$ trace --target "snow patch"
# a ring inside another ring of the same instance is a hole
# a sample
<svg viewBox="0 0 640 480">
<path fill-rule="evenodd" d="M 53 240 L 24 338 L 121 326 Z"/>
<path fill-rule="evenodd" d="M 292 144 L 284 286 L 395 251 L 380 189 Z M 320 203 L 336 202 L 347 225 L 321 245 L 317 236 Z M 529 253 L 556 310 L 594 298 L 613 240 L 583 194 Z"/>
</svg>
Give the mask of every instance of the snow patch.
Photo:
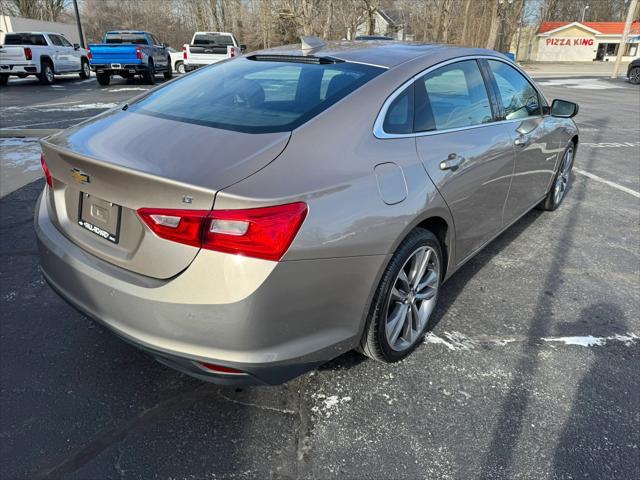
<svg viewBox="0 0 640 480">
<path fill-rule="evenodd" d="M 350 396 L 346 396 L 341 398 L 337 395 L 326 396 L 324 393 L 315 393 L 311 395 L 314 400 L 318 400 L 320 404 L 312 407 L 311 410 L 314 414 L 324 415 L 325 418 L 329 418 L 332 414 L 337 412 L 339 406 L 349 402 L 352 400 Z"/>
<path fill-rule="evenodd" d="M 123 87 L 125 88 L 120 88 L 107 90 L 108 92 L 112 92 L 131 91 L 147 91 L 147 89 L 146 88 L 132 87 Z"/>
<path fill-rule="evenodd" d="M 545 342 L 561 342 L 567 345 L 576 345 L 586 347 L 603 345 L 606 341 L 606 339 L 602 337 L 595 337 L 590 335 L 588 336 L 580 336 L 558 337 L 544 337 L 541 339 Z"/>
<path fill-rule="evenodd" d="M 454 330 L 453 332 L 444 332 L 443 335 L 446 338 L 439 337 L 431 332 L 428 332 L 425 336 L 424 343 L 441 344 L 445 346 L 450 350 L 454 351 L 465 350 L 470 350 L 476 347 L 476 342 L 463 334 Z"/>
</svg>

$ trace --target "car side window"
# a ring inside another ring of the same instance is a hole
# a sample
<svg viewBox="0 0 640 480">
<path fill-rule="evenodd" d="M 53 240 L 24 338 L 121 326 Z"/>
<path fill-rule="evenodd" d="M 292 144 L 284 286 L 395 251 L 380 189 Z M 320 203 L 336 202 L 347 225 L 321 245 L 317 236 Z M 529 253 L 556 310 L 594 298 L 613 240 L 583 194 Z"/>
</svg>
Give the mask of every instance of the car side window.
<svg viewBox="0 0 640 480">
<path fill-rule="evenodd" d="M 414 112 L 414 85 L 408 87 L 392 101 L 387 110 L 383 124 L 383 128 L 384 132 L 392 134 L 409 134 L 413 132 Z"/>
<path fill-rule="evenodd" d="M 416 81 L 415 86 L 416 109 L 415 118 L 415 131 L 419 132 L 435 130 L 443 130 L 484 124 L 493 121 L 493 116 L 485 83 L 476 60 L 467 60 L 450 64 L 437 69 L 425 75 Z"/>
<path fill-rule="evenodd" d="M 539 96 L 536 90 L 526 78 L 514 68 L 502 62 L 490 60 L 486 63 L 488 63 L 496 82 L 501 100 L 505 111 L 505 119 L 509 120 L 541 115 L 541 104 Z"/>
<path fill-rule="evenodd" d="M 58 35 L 54 35 L 52 34 L 48 36 L 50 37 L 49 38 L 54 45 L 57 46 L 61 46 L 63 45 Z"/>
<path fill-rule="evenodd" d="M 72 45 L 66 38 L 62 36 L 58 36 L 60 43 L 61 41 L 62 46 L 68 47 L 72 47 Z"/>
</svg>

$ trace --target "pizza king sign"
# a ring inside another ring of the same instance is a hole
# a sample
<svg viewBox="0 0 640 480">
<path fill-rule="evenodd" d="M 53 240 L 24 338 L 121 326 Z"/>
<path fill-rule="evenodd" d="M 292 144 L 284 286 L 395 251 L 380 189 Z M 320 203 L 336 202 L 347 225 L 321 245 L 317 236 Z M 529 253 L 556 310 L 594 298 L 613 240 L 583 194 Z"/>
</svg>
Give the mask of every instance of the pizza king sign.
<svg viewBox="0 0 640 480">
<path fill-rule="evenodd" d="M 594 46 L 594 38 L 576 38 L 558 37 L 546 38 L 546 45 L 549 46 Z"/>
</svg>

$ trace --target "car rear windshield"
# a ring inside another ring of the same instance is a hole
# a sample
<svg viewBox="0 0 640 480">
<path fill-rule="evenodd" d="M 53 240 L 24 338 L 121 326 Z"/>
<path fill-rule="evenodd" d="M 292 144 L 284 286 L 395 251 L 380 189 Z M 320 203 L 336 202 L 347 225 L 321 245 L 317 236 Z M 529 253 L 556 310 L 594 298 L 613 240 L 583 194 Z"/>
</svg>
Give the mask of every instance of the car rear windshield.
<svg viewBox="0 0 640 480">
<path fill-rule="evenodd" d="M 141 34 L 134 34 L 112 33 L 107 33 L 105 39 L 105 43 L 110 44 L 134 44 L 147 45 L 147 39 L 145 35 Z"/>
<path fill-rule="evenodd" d="M 264 133 L 290 131 L 317 115 L 382 72 L 383 68 L 351 63 L 316 64 L 274 61 L 257 61 L 240 58 L 206 67 L 156 90 L 129 107 L 129 111 L 184 122 L 249 133 Z"/>
<path fill-rule="evenodd" d="M 14 34 L 6 34 L 4 42 L 5 45 L 28 45 L 43 46 L 47 46 L 47 43 L 43 35 L 37 34 Z"/>
<path fill-rule="evenodd" d="M 196 34 L 193 40 L 193 45 L 204 45 L 227 46 L 233 46 L 233 38 L 229 35 L 221 35 L 213 33 L 209 34 Z"/>
</svg>

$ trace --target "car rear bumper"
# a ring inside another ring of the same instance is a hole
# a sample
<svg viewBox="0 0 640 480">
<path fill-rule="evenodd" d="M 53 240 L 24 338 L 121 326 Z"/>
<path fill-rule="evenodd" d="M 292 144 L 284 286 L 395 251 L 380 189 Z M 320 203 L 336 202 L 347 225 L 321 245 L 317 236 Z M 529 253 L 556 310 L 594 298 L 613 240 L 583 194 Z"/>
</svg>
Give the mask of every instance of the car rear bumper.
<svg viewBox="0 0 640 480">
<path fill-rule="evenodd" d="M 95 64 L 91 63 L 90 66 L 91 70 L 98 73 L 121 74 L 128 74 L 126 73 L 134 74 L 143 73 L 147 71 L 147 65 L 141 64 L 124 64 L 120 63 L 100 64 Z"/>
<path fill-rule="evenodd" d="M 355 347 L 358 343 L 372 292 L 388 256 L 374 256 L 278 262 L 250 259 L 203 250 L 188 268 L 175 277 L 165 280 L 150 279 L 109 264 L 85 252 L 64 236 L 48 219 L 46 191 L 37 202 L 35 223 L 43 274 L 52 287 L 67 301 L 123 338 L 150 353 L 161 362 L 200 379 L 225 384 L 275 384 L 284 382 Z M 198 365 L 200 361 L 243 371 L 244 375 L 211 373 Z"/>
<path fill-rule="evenodd" d="M 24 74 L 36 74 L 38 73 L 36 64 L 23 63 L 21 64 L 4 64 L 0 65 L 0 74 L 7 74 L 11 75 Z"/>
</svg>

